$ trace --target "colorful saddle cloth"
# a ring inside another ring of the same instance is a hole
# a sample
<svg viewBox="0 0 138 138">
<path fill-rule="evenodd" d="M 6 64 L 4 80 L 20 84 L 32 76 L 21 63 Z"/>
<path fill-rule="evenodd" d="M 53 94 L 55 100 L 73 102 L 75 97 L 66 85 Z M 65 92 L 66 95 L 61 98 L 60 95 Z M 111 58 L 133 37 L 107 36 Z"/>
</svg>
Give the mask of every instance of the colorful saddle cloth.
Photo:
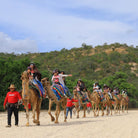
<svg viewBox="0 0 138 138">
<path fill-rule="evenodd" d="M 64 89 L 62 85 L 55 84 L 52 86 L 52 90 L 56 96 L 59 101 L 64 95 Z"/>
<path fill-rule="evenodd" d="M 85 104 L 86 102 L 90 102 L 88 100 L 88 98 L 86 94 L 82 94 L 82 92 L 78 91 L 79 96 L 82 98 L 82 103 Z"/>
<path fill-rule="evenodd" d="M 30 89 L 35 89 L 36 90 L 39 97 L 40 99 L 41 96 L 39 91 L 35 85 L 31 84 L 29 86 Z"/>
</svg>

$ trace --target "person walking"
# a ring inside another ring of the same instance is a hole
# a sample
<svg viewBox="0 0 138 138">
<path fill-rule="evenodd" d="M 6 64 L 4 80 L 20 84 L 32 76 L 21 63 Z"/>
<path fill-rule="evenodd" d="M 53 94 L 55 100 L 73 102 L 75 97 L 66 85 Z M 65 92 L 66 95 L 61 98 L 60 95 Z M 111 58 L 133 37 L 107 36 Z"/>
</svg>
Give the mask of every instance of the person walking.
<svg viewBox="0 0 138 138">
<path fill-rule="evenodd" d="M 66 112 L 66 120 L 67 118 L 69 110 L 70 112 L 70 118 L 72 118 L 72 110 L 74 105 L 73 102 L 77 102 L 79 101 L 72 98 L 71 97 L 71 96 L 68 98 L 67 99 Z"/>
<path fill-rule="evenodd" d="M 11 120 L 12 112 L 14 112 L 15 120 L 15 126 L 18 126 L 18 120 L 19 122 L 18 115 L 18 110 L 19 106 L 18 105 L 18 101 L 21 102 L 22 100 L 20 95 L 19 92 L 16 91 L 16 86 L 15 88 L 14 84 L 11 84 L 9 88 L 10 90 L 7 94 L 5 98 L 3 106 L 5 110 L 7 107 L 8 119 L 8 125 L 5 127 L 11 127 Z"/>
</svg>

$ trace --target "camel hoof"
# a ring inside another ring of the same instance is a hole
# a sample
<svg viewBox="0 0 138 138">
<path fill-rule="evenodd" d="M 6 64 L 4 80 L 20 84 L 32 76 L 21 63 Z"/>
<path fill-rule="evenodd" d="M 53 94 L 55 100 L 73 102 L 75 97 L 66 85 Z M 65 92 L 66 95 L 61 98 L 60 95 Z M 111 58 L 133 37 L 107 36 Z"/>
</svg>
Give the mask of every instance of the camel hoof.
<svg viewBox="0 0 138 138">
<path fill-rule="evenodd" d="M 52 122 L 56 120 L 55 119 L 53 116 L 51 119 Z"/>
<path fill-rule="evenodd" d="M 86 116 L 83 116 L 83 118 L 86 118 Z"/>
<path fill-rule="evenodd" d="M 76 117 L 79 118 L 79 116 Z"/>
<path fill-rule="evenodd" d="M 35 125 L 40 126 L 40 122 L 39 122 Z"/>
<path fill-rule="evenodd" d="M 64 120 L 64 122 L 67 122 L 67 120 Z"/>
<path fill-rule="evenodd" d="M 29 123 L 26 123 L 26 126 L 29 126 Z"/>
<path fill-rule="evenodd" d="M 33 120 L 33 123 L 37 123 L 37 120 Z"/>
<path fill-rule="evenodd" d="M 56 121 L 55 120 L 55 124 L 58 124 L 60 122 Z"/>
</svg>

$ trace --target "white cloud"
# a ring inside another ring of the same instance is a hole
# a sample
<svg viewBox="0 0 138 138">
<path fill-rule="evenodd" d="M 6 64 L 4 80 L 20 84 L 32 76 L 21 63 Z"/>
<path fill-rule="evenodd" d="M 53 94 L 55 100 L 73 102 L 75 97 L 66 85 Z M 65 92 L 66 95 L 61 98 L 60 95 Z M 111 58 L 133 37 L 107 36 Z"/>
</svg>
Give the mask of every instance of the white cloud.
<svg viewBox="0 0 138 138">
<path fill-rule="evenodd" d="M 0 33 L 0 52 L 12 53 L 12 52 L 16 53 L 20 53 L 33 52 L 38 52 L 38 49 L 36 44 L 35 41 L 27 39 L 21 40 L 13 40 L 7 35 L 1 32 Z"/>
<path fill-rule="evenodd" d="M 11 38 L 8 36 L 0 38 L 0 46 L 3 38 L 5 46 L 9 44 L 6 38 L 8 37 L 13 46 L 20 51 L 24 51 L 24 49 L 18 47 L 21 45 L 28 45 L 33 46 L 29 49 L 29 46 L 27 46 L 25 53 L 32 50 L 37 51 L 37 47 L 36 44 L 33 40 L 40 44 L 44 44 L 45 48 L 42 49 L 56 50 L 60 47 L 70 48 L 78 46 L 79 47 L 83 42 L 94 45 L 102 44 L 106 42 L 111 43 L 117 42 L 138 45 L 137 37 L 138 36 L 137 31 L 137 24 L 133 25 L 124 21 L 118 20 L 107 20 L 101 19 L 97 20 L 93 18 L 88 19 L 81 17 L 76 17 L 73 13 L 67 14 L 61 14 L 60 8 L 63 8 L 62 12 L 68 8 L 73 8 L 84 7 L 88 7 L 93 8 L 99 10 L 105 10 L 109 12 L 113 12 L 115 14 L 128 15 L 127 18 L 129 20 L 133 20 L 137 19 L 137 12 L 134 17 L 134 14 L 138 9 L 135 5 L 136 0 L 122 0 L 121 1 L 117 0 L 84 0 L 71 0 L 66 2 L 62 0 L 56 1 L 45 2 L 42 6 L 42 2 L 32 1 L 32 4 L 28 3 L 28 1 L 20 1 L 14 0 L 14 2 L 9 0 L 1 1 L 0 10 L 0 16 L 1 24 L 7 24 L 14 27 L 15 33 L 23 34 L 27 34 L 25 38 L 30 38 L 23 40 L 12 40 L 15 36 L 10 35 Z M 10 26 L 8 29 L 10 30 Z M 1 35 L 4 36 L 4 34 Z"/>
</svg>

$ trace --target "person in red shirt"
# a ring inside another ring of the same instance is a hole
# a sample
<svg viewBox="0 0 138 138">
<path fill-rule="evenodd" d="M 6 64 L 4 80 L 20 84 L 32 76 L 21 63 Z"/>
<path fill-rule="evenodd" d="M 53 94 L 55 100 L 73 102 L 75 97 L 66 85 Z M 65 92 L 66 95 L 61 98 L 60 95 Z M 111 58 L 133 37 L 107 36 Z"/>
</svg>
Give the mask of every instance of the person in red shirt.
<svg viewBox="0 0 138 138">
<path fill-rule="evenodd" d="M 71 96 L 67 99 L 66 110 L 66 120 L 67 118 L 69 110 L 70 112 L 70 118 L 72 118 L 72 110 L 73 108 L 72 107 L 74 106 L 73 102 L 78 102 L 78 100 L 75 100 L 71 98 Z"/>
<path fill-rule="evenodd" d="M 89 114 L 92 107 L 91 102 L 88 102 L 87 105 L 87 113 Z"/>
<path fill-rule="evenodd" d="M 16 87 L 15 88 L 14 84 L 11 84 L 9 88 L 10 90 L 7 94 L 5 99 L 4 102 L 3 106 L 5 110 L 7 106 L 8 118 L 8 125 L 5 127 L 11 127 L 11 120 L 12 112 L 14 112 L 15 120 L 15 126 L 18 126 L 18 101 L 21 102 L 21 100 L 22 100 L 20 95 L 19 92 L 15 91 Z"/>
</svg>

